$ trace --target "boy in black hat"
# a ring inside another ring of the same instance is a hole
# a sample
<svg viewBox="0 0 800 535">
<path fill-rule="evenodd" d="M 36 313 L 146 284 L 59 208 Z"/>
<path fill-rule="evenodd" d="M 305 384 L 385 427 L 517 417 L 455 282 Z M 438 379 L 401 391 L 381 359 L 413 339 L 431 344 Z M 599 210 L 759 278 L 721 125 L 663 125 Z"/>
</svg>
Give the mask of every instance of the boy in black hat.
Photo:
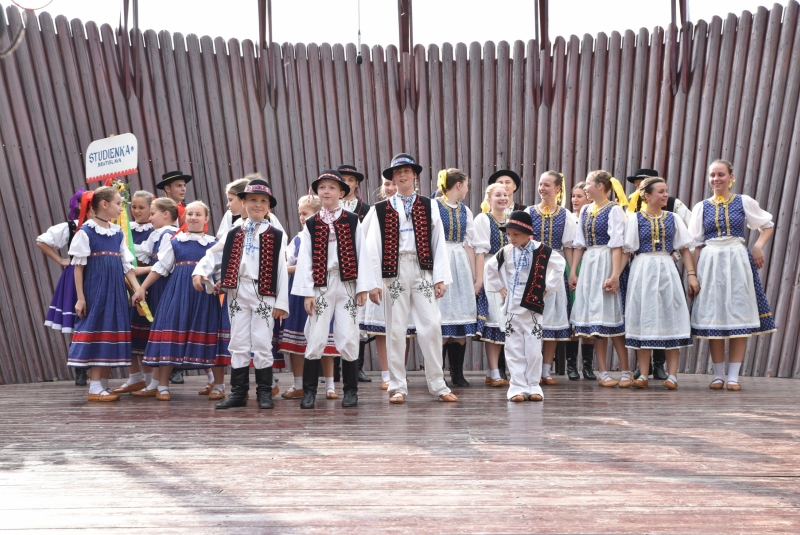
<svg viewBox="0 0 800 535">
<path fill-rule="evenodd" d="M 183 174 L 180 170 L 168 172 L 162 175 L 162 180 L 156 184 L 156 188 L 164 191 L 165 196 L 175 201 L 178 206 L 178 227 L 182 226 L 184 221 L 186 186 L 193 179 L 191 175 Z"/>
<path fill-rule="evenodd" d="M 627 181 L 635 185 L 636 189 L 629 197 L 628 213 L 633 213 L 639 210 L 638 202 L 639 198 L 639 188 L 643 180 L 649 177 L 659 177 L 660 175 L 656 169 L 637 169 L 632 176 L 627 176 Z M 654 379 L 663 381 L 667 379 L 668 375 L 665 369 L 666 357 L 665 351 L 660 349 L 653 349 L 652 354 L 651 369 Z M 670 195 L 665 210 L 676 214 L 684 223 L 688 228 L 691 218 L 691 211 L 680 200 Z M 640 371 L 638 365 L 633 374 L 633 379 L 638 379 L 640 375 Z"/>
<path fill-rule="evenodd" d="M 377 305 L 384 299 L 390 379 L 389 383 L 390 403 L 403 404 L 408 393 L 405 364 L 406 333 L 410 317 L 417 329 L 417 340 L 423 353 L 425 371 L 429 392 L 442 401 L 454 402 L 458 399 L 445 384 L 442 367 L 442 347 L 441 314 L 436 300 L 442 297 L 452 279 L 442 223 L 438 210 L 432 210 L 431 200 L 416 194 L 414 187 L 422 168 L 409 154 L 401 153 L 393 158 L 389 167 L 383 171 L 384 178 L 394 181 L 398 193 L 373 206 L 375 219 L 368 227 L 367 246 L 373 265 L 374 279 L 378 287 L 370 292 L 370 299 Z"/>
<path fill-rule="evenodd" d="M 506 317 L 505 333 L 506 362 L 510 377 L 510 383 L 507 398 L 515 402 L 543 400 L 543 393 L 539 384 L 542 364 L 542 316 L 546 291 L 555 291 L 558 284 L 563 284 L 565 260 L 549 247 L 530 238 L 533 234 L 531 215 L 526 211 L 514 211 L 499 229 L 506 233 L 510 243 L 502 248 L 486 262 L 484 270 L 485 291 L 499 292 L 504 298 L 502 313 Z"/>
<path fill-rule="evenodd" d="M 269 223 L 267 216 L 269 209 L 277 204 L 268 183 L 262 179 L 253 179 L 238 196 L 244 200 L 249 219 L 242 225 L 233 227 L 221 240 L 208 251 L 193 272 L 193 284 L 198 291 L 210 284 L 209 279 L 221 269 L 221 288 L 228 293 L 228 303 L 231 325 L 229 349 L 231 356 L 231 395 L 216 404 L 217 409 L 245 406 L 249 387 L 249 368 L 252 352 L 257 386 L 256 390 L 259 408 L 270 409 L 274 407 L 272 396 L 273 371 L 272 336 L 274 321 L 288 317 L 288 274 L 286 262 L 284 233 Z"/>
<path fill-rule="evenodd" d="M 336 170 L 326 170 L 310 186 L 320 199 L 322 207 L 318 213 L 307 219 L 301 234 L 301 243 L 292 294 L 305 297 L 305 309 L 309 316 L 305 328 L 305 336 L 307 341 L 303 371 L 303 396 L 300 406 L 305 409 L 314 408 L 320 360 L 328 342 L 332 318 L 334 342 L 342 357 L 342 372 L 344 391 L 343 407 L 357 406 L 358 376 L 358 352 L 359 326 L 357 320 L 357 307 L 363 307 L 369 290 L 375 286 L 371 273 L 362 254 L 363 239 L 358 216 L 340 207 L 340 200 L 350 192 L 350 187 Z"/>
<path fill-rule="evenodd" d="M 514 193 L 521 187 L 521 180 L 518 174 L 511 170 L 503 169 L 497 171 L 490 176 L 488 180 L 488 185 L 499 183 L 503 185 L 506 189 L 510 200 L 508 212 L 512 211 L 523 210 L 528 207 L 519 203 L 514 202 L 513 197 Z"/>
</svg>

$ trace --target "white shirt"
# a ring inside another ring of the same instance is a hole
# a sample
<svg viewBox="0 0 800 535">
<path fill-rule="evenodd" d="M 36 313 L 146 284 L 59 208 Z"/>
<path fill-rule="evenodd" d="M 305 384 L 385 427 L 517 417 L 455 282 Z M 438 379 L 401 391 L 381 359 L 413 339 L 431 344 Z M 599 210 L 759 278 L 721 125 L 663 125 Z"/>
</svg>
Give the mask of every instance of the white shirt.
<svg viewBox="0 0 800 535">
<path fill-rule="evenodd" d="M 434 284 L 441 282 L 452 284 L 452 278 L 442 223 L 439 213 L 438 207 L 434 206 L 432 201 L 431 212 L 431 249 L 433 257 L 433 265 L 432 280 Z M 373 280 L 377 286 L 383 280 L 382 273 L 383 240 L 379 220 L 369 224 L 366 240 L 367 252 L 372 263 Z M 407 218 L 401 201 L 397 199 L 400 232 L 399 241 L 399 254 L 417 254 L 416 241 L 411 220 Z M 388 198 L 390 205 L 395 196 Z M 370 210 L 370 214 L 375 211 L 374 205 Z"/>
<path fill-rule="evenodd" d="M 640 244 L 639 236 L 638 217 L 636 213 L 632 213 L 627 220 L 624 241 L 622 248 L 624 253 L 635 253 L 639 250 Z M 693 238 L 680 217 L 675 212 L 673 218 L 675 229 L 673 240 L 673 251 L 679 251 L 684 248 L 691 248 L 694 242 Z"/>
<path fill-rule="evenodd" d="M 491 232 L 492 232 L 490 219 L 492 216 L 487 213 L 480 213 L 474 220 L 474 234 L 472 246 L 476 254 L 488 254 L 491 249 Z M 503 221 L 498 221 L 498 226 L 505 222 Z"/>
<path fill-rule="evenodd" d="M 626 224 L 626 214 L 618 204 L 612 204 L 611 208 L 605 208 L 611 211 L 608 216 L 608 232 L 609 240 L 607 247 L 614 248 L 623 246 Z M 594 203 L 583 206 L 581 209 L 575 236 L 572 247 L 577 249 L 586 248 L 586 242 L 581 222 L 583 213 L 592 208 Z"/>
<path fill-rule="evenodd" d="M 163 277 L 169 276 L 175 268 L 175 254 L 172 246 L 174 241 L 186 242 L 189 241 L 196 241 L 205 246 L 216 241 L 214 237 L 209 235 L 182 232 L 177 235 L 159 250 L 159 257 L 157 262 L 151 269 L 157 272 Z"/>
<path fill-rule="evenodd" d="M 240 217 L 233 223 L 233 214 L 229 209 L 224 216 L 220 224 L 216 235 L 217 241 L 221 241 L 226 234 L 235 226 L 241 226 L 246 218 Z M 285 233 L 284 228 L 276 216 L 272 213 L 270 213 L 268 219 L 271 225 Z"/>
<path fill-rule="evenodd" d="M 293 285 L 291 292 L 294 295 L 307 297 L 315 295 L 313 277 L 313 239 L 305 224 L 300 234 L 301 238 L 300 252 L 299 252 Z M 363 257 L 367 250 L 363 245 L 365 237 L 360 222 L 356 226 L 355 244 L 358 263 L 358 274 L 356 282 L 356 293 L 367 292 L 377 287 L 372 276 L 371 265 L 368 258 Z M 331 274 L 330 270 L 339 270 L 338 255 L 338 244 L 333 231 L 329 231 L 329 235 L 334 237 L 328 241 L 327 265 L 328 277 L 339 276 L 339 274 Z M 341 207 L 336 212 L 337 219 L 341 214 Z M 317 224 L 325 224 L 323 221 Z"/>
<path fill-rule="evenodd" d="M 92 252 L 88 235 L 83 229 L 83 226 L 88 226 L 93 228 L 98 234 L 106 236 L 112 236 L 121 232 L 119 225 L 111 223 L 109 228 L 104 228 L 96 224 L 94 220 L 91 219 L 86 221 L 82 227 L 75 234 L 68 253 L 72 257 L 71 264 L 85 266 Z M 123 235 L 120 245 L 119 252 L 123 267 L 123 272 L 126 273 L 132 269 L 133 256 L 127 246 Z"/>
<path fill-rule="evenodd" d="M 147 251 L 147 240 L 146 240 L 138 244 L 134 244 L 134 250 L 136 258 L 139 262 L 145 263 L 149 263 L 150 259 L 150 255 Z M 131 232 L 144 232 L 153 228 L 152 223 L 139 224 L 134 221 L 130 223 Z"/>
<path fill-rule="evenodd" d="M 201 275 L 211 280 L 218 278 L 221 268 L 223 253 L 228 234 L 207 250 L 206 254 L 198 263 L 194 270 L 193 275 Z M 286 262 L 286 233 L 283 231 L 278 258 L 279 263 L 277 271 L 276 292 L 276 299 L 274 307 L 286 311 L 288 316 L 289 311 L 288 292 L 288 274 Z M 259 280 L 259 254 L 248 255 L 243 252 L 239 270 L 239 279 Z M 256 231 L 256 243 L 260 243 L 257 236 L 269 229 L 272 225 L 259 225 Z"/>
<path fill-rule="evenodd" d="M 156 259 L 153 258 L 153 252 L 157 243 L 159 244 L 159 251 L 163 249 L 168 243 L 174 233 L 179 231 L 177 226 L 165 226 L 153 231 L 137 252 L 137 258 L 141 261 L 152 265 Z M 171 234 L 167 232 L 169 230 L 174 232 Z"/>
<path fill-rule="evenodd" d="M 491 255 L 484 266 L 484 283 L 486 292 L 499 292 L 504 288 L 510 290 L 503 305 L 503 314 L 520 314 L 530 311 L 520 305 L 530 272 L 530 267 L 521 270 L 519 274 L 519 282 L 511 295 L 511 289 L 514 281 L 515 269 L 513 245 L 509 244 L 501 249 L 504 255 L 504 263 L 499 269 L 497 255 Z M 554 292 L 559 284 L 564 284 L 564 274 L 566 263 L 564 259 L 557 251 L 553 250 L 548 262 L 545 278 L 545 292 Z M 529 262 L 529 266 L 533 265 L 532 252 L 526 252 Z M 531 239 L 534 251 L 541 243 Z M 519 259 L 520 250 L 518 248 L 516 252 Z"/>
<path fill-rule="evenodd" d="M 772 214 L 760 208 L 756 200 L 746 195 L 740 195 L 745 214 L 746 224 L 748 228 L 762 230 L 774 226 Z M 704 202 L 701 201 L 692 208 L 692 218 L 689 226 L 689 230 L 694 240 L 695 246 L 702 246 L 706 241 L 703 221 L 704 211 Z M 746 243 L 743 238 L 735 236 L 722 236 L 712 238 L 707 241 L 720 242 L 724 242 L 730 240 L 738 241 L 741 243 Z"/>
<path fill-rule="evenodd" d="M 54 249 L 57 250 L 67 245 L 69 241 L 69 226 L 67 222 L 65 222 L 50 227 L 42 234 L 37 237 L 36 241 L 39 242 L 44 243 Z M 74 222 L 77 227 L 77 221 L 74 221 Z"/>
</svg>

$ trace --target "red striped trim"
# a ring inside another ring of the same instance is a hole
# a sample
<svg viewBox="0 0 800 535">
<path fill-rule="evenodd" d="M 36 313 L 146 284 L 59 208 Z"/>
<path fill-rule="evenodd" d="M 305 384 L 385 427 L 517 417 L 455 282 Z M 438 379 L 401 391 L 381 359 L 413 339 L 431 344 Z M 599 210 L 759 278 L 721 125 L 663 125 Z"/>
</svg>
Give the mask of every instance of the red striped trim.
<svg viewBox="0 0 800 535">
<path fill-rule="evenodd" d="M 151 330 L 149 340 L 151 342 L 183 343 L 204 344 L 216 344 L 218 340 L 218 333 L 207 333 L 191 331 Z"/>
<path fill-rule="evenodd" d="M 129 331 L 121 332 L 110 332 L 103 331 L 99 332 L 73 332 L 72 343 L 129 343 L 131 339 L 131 334 Z"/>
<path fill-rule="evenodd" d="M 119 252 L 104 251 L 100 251 L 98 252 L 94 252 L 90 253 L 89 257 L 108 256 L 118 257 L 121 256 Z"/>
<path fill-rule="evenodd" d="M 188 265 L 196 265 L 199 263 L 196 261 L 184 261 L 176 263 L 174 267 L 176 267 Z"/>
<path fill-rule="evenodd" d="M 510 224 L 514 224 L 522 227 L 531 231 L 532 231 L 532 226 L 518 220 L 513 219 L 509 219 L 506 224 L 506 225 Z"/>
</svg>

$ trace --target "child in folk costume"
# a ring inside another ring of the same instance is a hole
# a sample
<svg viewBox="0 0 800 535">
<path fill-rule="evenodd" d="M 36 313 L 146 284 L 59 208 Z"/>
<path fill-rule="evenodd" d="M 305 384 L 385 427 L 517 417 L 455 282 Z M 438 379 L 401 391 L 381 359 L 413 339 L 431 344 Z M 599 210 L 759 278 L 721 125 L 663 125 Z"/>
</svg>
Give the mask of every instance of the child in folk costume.
<svg viewBox="0 0 800 535">
<path fill-rule="evenodd" d="M 594 339 L 589 337 L 577 337 L 573 334 L 570 341 L 566 343 L 566 371 L 570 380 L 576 380 L 580 378 L 577 367 L 577 360 L 579 345 L 582 356 L 582 365 L 583 378 L 593 381 L 597 379 L 593 372 L 594 352 Z M 593 202 L 588 197 L 585 189 L 587 184 L 584 180 L 572 187 L 571 201 L 573 214 L 580 214 L 582 207 Z M 567 278 L 573 272 L 579 277 L 580 271 L 580 263 L 573 266 L 567 265 Z M 571 288 L 569 294 L 571 308 L 574 303 L 575 291 Z M 575 222 L 576 232 L 579 224 L 576 216 Z"/>
<path fill-rule="evenodd" d="M 340 200 L 340 204 L 344 209 L 357 215 L 361 224 L 369 212 L 370 206 L 361 200 L 360 186 L 364 179 L 364 175 L 358 171 L 355 165 L 345 164 L 340 166 L 336 169 L 342 176 L 346 184 L 350 187 L 350 191 L 347 196 Z M 370 339 L 365 333 L 360 334 L 358 365 L 358 378 L 359 382 L 369 382 L 373 381 L 363 372 L 366 346 L 370 343 Z M 359 323 L 363 320 L 365 313 L 365 306 L 359 309 Z M 362 232 L 364 232 L 364 228 L 362 225 Z"/>
<path fill-rule="evenodd" d="M 732 391 L 741 390 L 738 376 L 744 356 L 748 337 L 769 333 L 777 330 L 758 272 L 764 263 L 763 249 L 773 234 L 772 215 L 760 208 L 757 202 L 749 196 L 734 194 L 730 189 L 735 181 L 732 164 L 724 160 L 716 160 L 709 166 L 709 181 L 713 194 L 712 198 L 700 202 L 693 208 L 690 231 L 694 239 L 697 274 L 701 288 L 695 297 L 691 313 L 692 335 L 708 339 L 715 377 L 709 388 L 716 390 L 722 389 L 725 381 L 724 371 L 725 341 L 728 340 L 729 364 L 726 389 Z M 745 226 L 759 230 L 760 235 L 750 251 L 746 248 L 744 236 Z"/>
<path fill-rule="evenodd" d="M 303 376 L 304 364 L 307 342 L 304 332 L 308 316 L 305 310 L 304 296 L 290 294 L 294 284 L 298 258 L 301 248 L 301 237 L 304 231 L 300 230 L 288 247 L 287 268 L 289 276 L 289 308 L 292 314 L 287 320 L 282 322 L 278 334 L 278 352 L 290 356 L 294 382 L 293 386 L 280 395 L 285 399 L 297 399 L 303 397 Z M 338 357 L 339 353 L 334 344 L 331 324 L 328 338 L 328 342 L 323 352 L 322 361 L 326 385 L 326 398 L 331 399 L 339 398 L 335 390 L 333 378 L 333 357 Z M 298 210 L 301 227 L 304 230 L 306 220 L 314 216 L 323 207 L 318 197 L 311 195 L 301 197 L 298 201 Z"/>
<path fill-rule="evenodd" d="M 374 206 L 376 220 L 370 224 L 367 241 L 375 280 L 382 281 L 381 286 L 370 291 L 370 298 L 377 304 L 386 299 L 385 312 L 389 350 L 388 354 L 390 375 L 390 403 L 403 404 L 408 393 L 404 355 L 409 316 L 413 318 L 424 359 L 425 373 L 429 391 L 441 401 L 454 402 L 458 399 L 446 385 L 443 376 L 441 356 L 442 341 L 441 316 L 437 300 L 444 296 L 447 284 L 452 282 L 441 218 L 438 210 L 433 210 L 432 201 L 417 194 L 414 189 L 416 180 L 422 169 L 409 154 L 401 153 L 394 157 L 389 167 L 383 171 L 384 178 L 391 178 L 397 186 L 397 194 Z"/>
<path fill-rule="evenodd" d="M 119 387 L 113 389 L 113 393 L 125 393 L 144 389 L 152 378 L 152 368 L 142 365 L 141 361 L 150 334 L 150 321 L 139 313 L 137 307 L 131 307 L 131 364 L 127 381 Z M 134 193 L 131 197 L 131 213 L 133 220 L 130 224 L 131 235 L 134 246 L 134 252 L 139 266 L 134 270 L 137 274 L 146 272 L 145 267 L 149 267 L 150 257 L 146 249 L 147 240 L 154 230 L 153 226 L 150 222 L 150 207 L 154 197 L 152 193 L 142 190 Z M 142 277 L 137 277 L 140 283 L 145 279 Z"/>
<path fill-rule="evenodd" d="M 304 409 L 314 408 L 320 360 L 327 343 L 332 318 L 334 342 L 342 357 L 342 374 L 344 390 L 343 408 L 356 406 L 358 399 L 358 334 L 357 307 L 364 306 L 368 291 L 374 284 L 367 262 L 363 255 L 363 238 L 358 216 L 340 207 L 338 201 L 349 192 L 349 188 L 337 170 L 325 170 L 310 186 L 320 200 L 323 208 L 314 216 L 305 220 L 292 294 L 304 297 L 304 308 L 309 317 L 304 331 L 307 343 L 303 369 L 303 396 L 300 406 Z"/>
<path fill-rule="evenodd" d="M 494 183 L 486 188 L 484 204 L 490 208 L 474 218 L 475 234 L 474 246 L 476 261 L 476 286 L 480 285 L 477 300 L 477 335 L 484 343 L 487 360 L 487 375 L 484 383 L 492 387 L 509 386 L 509 381 L 501 377 L 499 369 L 499 361 L 501 350 L 505 342 L 505 323 L 501 313 L 503 298 L 499 292 L 487 292 L 484 281 L 485 256 L 494 255 L 508 243 L 507 235 L 499 229 L 507 221 L 506 210 L 510 201 L 506 188 L 501 184 Z"/>
<path fill-rule="evenodd" d="M 169 276 L 167 285 L 162 295 L 160 306 L 155 316 L 143 361 L 147 365 L 158 369 L 159 384 L 156 399 L 167 402 L 171 399 L 169 391 L 169 377 L 174 369 L 208 369 L 215 364 L 220 317 L 219 299 L 212 293 L 198 292 L 191 285 L 192 273 L 198 262 L 217 241 L 204 233 L 209 217 L 209 209 L 202 201 L 196 201 L 187 205 L 185 215 L 187 231 L 181 231 L 160 250 L 158 260 L 141 286 L 131 299 L 134 304 L 144 299 L 145 290 L 163 276 Z"/>
<path fill-rule="evenodd" d="M 229 346 L 231 357 L 231 395 L 214 406 L 219 409 L 245 406 L 249 387 L 249 369 L 252 352 L 255 371 L 259 408 L 270 409 L 274 407 L 272 397 L 273 369 L 272 341 L 273 321 L 288 317 L 288 292 L 284 233 L 276 228 L 266 219 L 269 209 L 277 204 L 269 185 L 264 179 L 253 179 L 238 197 L 244 198 L 248 219 L 243 225 L 233 227 L 223 240 L 214 245 L 196 266 L 192 276 L 195 289 L 201 290 L 221 268 L 222 272 L 221 288 L 228 293 L 228 306 L 231 318 L 231 336 Z"/>
<path fill-rule="evenodd" d="M 623 253 L 635 255 L 631 264 L 626 301 L 625 343 L 627 347 L 636 350 L 641 374 L 634 380 L 633 387 L 647 388 L 651 349 L 665 349 L 668 377 L 663 382 L 666 389 L 677 390 L 677 372 L 680 348 L 692 345 L 688 308 L 681 279 L 672 256 L 678 250 L 688 270 L 689 293 L 693 295 L 700 291 L 689 246 L 693 244 L 693 239 L 680 217 L 664 210 L 669 197 L 666 183 L 662 178 L 650 177 L 641 183 L 635 212 L 628 218 L 623 247 Z"/>
<path fill-rule="evenodd" d="M 565 208 L 564 178 L 560 172 L 550 170 L 542 174 L 539 180 L 538 192 L 542 200 L 540 204 L 527 208 L 533 223 L 533 239 L 546 245 L 564 258 L 568 267 L 572 264 L 572 245 L 577 227 L 577 220 L 573 214 Z M 570 309 L 568 290 L 568 276 L 565 272 L 563 285 L 547 294 L 543 316 L 543 358 L 541 374 L 541 383 L 547 385 L 559 384 L 550 374 L 558 342 L 570 340 L 572 334 L 569 315 Z"/>
<path fill-rule="evenodd" d="M 68 335 L 70 341 L 75 319 L 75 305 L 77 298 L 75 287 L 74 270 L 70 257 L 62 258 L 57 250 L 66 247 L 68 251 L 75 234 L 80 225 L 78 221 L 82 196 L 86 194 L 88 206 L 91 193 L 87 195 L 82 187 L 72 196 L 69 202 L 68 221 L 50 227 L 47 231 L 37 237 L 37 247 L 49 258 L 64 268 L 57 282 L 48 310 L 44 325 Z M 86 386 L 86 368 L 75 368 L 75 386 Z"/>
<path fill-rule="evenodd" d="M 364 308 L 363 316 L 360 320 L 360 327 L 362 334 L 375 338 L 381 373 L 381 389 L 388 390 L 390 377 L 387 352 L 386 331 L 386 326 L 384 310 L 385 303 L 375 304 L 372 300 L 368 300 Z M 377 196 L 381 202 L 394 195 L 398 189 L 392 179 L 383 178 L 383 185 L 378 189 Z M 375 211 L 371 210 L 362 223 L 363 234 L 367 237 L 369 227 L 375 220 Z M 416 336 L 416 328 L 410 322 L 406 334 L 407 339 L 405 353 L 406 363 L 410 345 L 409 340 Z"/>
<path fill-rule="evenodd" d="M 609 201 L 608 194 L 613 188 L 620 202 L 625 200 L 624 192 L 618 182 L 607 171 L 592 171 L 587 178 L 587 195 L 594 202 L 582 208 L 574 244 L 573 263 L 581 266 L 581 277 L 571 273 L 569 280 L 570 287 L 577 291 L 571 314 L 571 321 L 578 336 L 599 338 L 610 338 L 619 357 L 622 372 L 620 381 L 613 380 L 607 373 L 607 345 L 604 340 L 595 341 L 595 346 L 600 374 L 598 378 L 600 386 L 611 387 L 618 385 L 622 388 L 630 387 L 632 383 L 624 337 L 625 327 L 620 294 L 620 276 L 626 264 L 626 258 L 622 251 L 626 219 L 625 213 L 620 206 Z"/>
<path fill-rule="evenodd" d="M 101 187 L 94 191 L 92 203 L 95 216 L 84 223 L 74 236 L 69 251 L 75 270 L 75 283 L 77 298 L 75 309 L 77 317 L 69 350 L 68 366 L 90 368 L 90 386 L 88 401 L 116 401 L 120 396 L 108 390 L 108 380 L 112 367 L 130 366 L 131 361 L 129 304 L 124 278 L 137 290 L 139 286 L 132 265 L 133 259 L 119 226 L 109 223 L 111 219 L 117 218 L 123 209 L 123 202 L 118 192 L 112 187 Z"/>
<path fill-rule="evenodd" d="M 514 193 L 521 187 L 521 180 L 518 174 L 511 170 L 504 169 L 497 171 L 488 178 L 488 185 L 496 183 L 503 185 L 506 189 L 510 199 L 510 203 L 508 208 L 508 212 L 519 210 L 523 210 L 527 208 L 526 206 L 514 201 Z"/>
<path fill-rule="evenodd" d="M 443 342 L 442 359 L 449 355 L 451 381 L 455 386 L 468 387 L 470 383 L 464 378 L 463 369 L 467 338 L 472 338 L 476 335 L 477 321 L 475 266 L 475 254 L 472 246 L 474 239 L 474 225 L 472 211 L 462 202 L 468 194 L 468 176 L 458 169 L 452 168 L 438 172 L 437 187 L 441 192 L 435 203 L 442 222 L 453 281 L 445 294 L 438 302 L 442 318 L 442 332 Z"/>
<path fill-rule="evenodd" d="M 544 397 L 539 383 L 542 358 L 542 315 L 545 309 L 545 296 L 563 285 L 563 275 L 566 264 L 563 258 L 546 245 L 531 239 L 533 233 L 531 215 L 525 211 L 513 211 L 500 231 L 506 232 L 509 242 L 485 263 L 485 286 L 489 291 L 501 293 L 504 300 L 501 313 L 505 320 L 505 339 L 507 366 L 510 374 L 510 384 L 507 397 L 512 402 L 533 401 L 542 401 Z"/>
</svg>

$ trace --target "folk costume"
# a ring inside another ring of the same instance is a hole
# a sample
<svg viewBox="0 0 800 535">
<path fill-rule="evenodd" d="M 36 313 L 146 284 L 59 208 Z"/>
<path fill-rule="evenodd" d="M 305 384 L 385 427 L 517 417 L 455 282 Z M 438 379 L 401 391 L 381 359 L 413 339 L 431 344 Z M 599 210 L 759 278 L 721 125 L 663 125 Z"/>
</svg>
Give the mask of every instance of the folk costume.
<svg viewBox="0 0 800 535">
<path fill-rule="evenodd" d="M 249 389 L 249 367 L 252 352 L 256 373 L 257 393 L 260 408 L 272 408 L 273 356 L 272 352 L 273 310 L 277 308 L 289 312 L 287 276 L 284 233 L 273 226 L 268 220 L 258 221 L 247 220 L 243 225 L 233 227 L 223 240 L 213 246 L 195 268 L 192 274 L 204 276 L 210 280 L 221 268 L 221 287 L 228 295 L 228 309 L 231 321 L 231 336 L 229 346 L 231 358 L 231 394 L 229 398 L 218 403 L 216 407 L 222 409 L 246 405 L 246 396 Z M 268 182 L 254 178 L 238 196 L 243 199 L 248 194 L 268 195 L 272 208 L 277 204 Z"/>
<path fill-rule="evenodd" d="M 603 285 L 613 272 L 612 249 L 623 245 L 626 220 L 625 214 L 620 206 L 615 203 L 608 202 L 600 208 L 594 203 L 582 207 L 575 238 L 573 244 L 575 248 L 585 248 L 581 263 L 581 275 L 578 280 L 575 299 L 571 313 L 571 319 L 576 335 L 587 337 L 612 337 L 624 334 L 625 328 L 621 298 L 619 294 L 613 294 L 604 290 Z"/>
<path fill-rule="evenodd" d="M 217 349 L 217 341 L 221 312 L 218 299 L 213 293 L 199 292 L 193 288 L 191 277 L 196 265 L 217 241 L 211 236 L 202 234 L 180 232 L 160 251 L 158 262 L 151 268 L 168 281 L 161 298 L 161 304 L 156 313 L 143 359 L 144 364 L 152 367 L 171 366 L 177 369 L 206 369 L 214 366 Z"/>
<path fill-rule="evenodd" d="M 136 307 L 132 307 L 130 311 L 131 319 L 131 347 L 132 355 L 142 356 L 148 341 L 151 325 L 149 320 L 138 313 Z M 139 266 L 149 266 L 151 258 L 146 249 L 149 236 L 155 231 L 151 223 L 140 224 L 132 221 L 130 225 L 132 238 L 134 245 L 134 251 Z M 149 293 L 146 297 L 146 302 L 149 306 L 151 302 Z M 143 282 L 144 277 L 139 277 L 139 283 Z"/>
<path fill-rule="evenodd" d="M 500 312 L 504 318 L 506 363 L 511 378 L 507 397 L 510 401 L 540 401 L 544 399 L 540 384 L 542 361 L 543 314 L 546 308 L 545 299 L 547 293 L 556 291 L 558 287 L 563 286 L 563 278 L 566 262 L 560 255 L 554 254 L 551 248 L 532 239 L 522 249 L 509 244 L 500 249 L 497 254 L 489 258 L 485 265 L 485 287 L 492 292 L 499 292 L 505 288 L 508 292 Z M 525 211 L 516 211 L 511 213 L 507 222 L 500 227 L 503 232 L 510 228 L 521 231 L 529 235 L 533 233 L 530 214 Z"/>
<path fill-rule="evenodd" d="M 481 341 L 504 345 L 505 339 L 504 323 L 501 313 L 503 302 L 501 295 L 496 292 L 487 292 L 484 280 L 484 285 L 477 297 L 477 320 L 476 335 Z M 476 254 L 494 255 L 508 243 L 506 234 L 499 229 L 506 220 L 499 221 L 489 212 L 476 215 L 474 222 L 475 230 L 474 249 Z"/>
<path fill-rule="evenodd" d="M 61 273 L 56 286 L 49 306 L 44 325 L 58 331 L 68 334 L 73 332 L 75 320 L 75 305 L 77 301 L 74 274 L 74 266 L 71 262 Z M 71 244 L 78 229 L 78 221 L 71 220 L 50 227 L 36 239 L 37 243 L 44 243 L 56 251 L 64 247 L 70 248 Z"/>
<path fill-rule="evenodd" d="M 527 209 L 532 221 L 533 240 L 543 243 L 563 257 L 563 247 L 572 247 L 575 236 L 577 225 L 577 220 L 573 214 L 562 206 L 557 206 L 554 211 L 543 211 L 537 204 Z M 569 290 L 567 271 L 564 271 L 564 284 L 560 286 L 554 291 L 547 294 L 542 321 L 543 329 L 542 340 L 555 341 L 569 341 L 571 337 Z"/>
<path fill-rule="evenodd" d="M 86 316 L 75 320 L 72 342 L 69 348 L 68 366 L 79 367 L 118 367 L 131 365 L 130 323 L 129 304 L 124 275 L 132 269 L 133 256 L 127 246 L 119 226 L 112 224 L 105 229 L 91 219 L 83 224 L 74 236 L 69 251 L 73 265 L 85 266 L 83 273 L 83 285 L 86 304 Z"/>
<path fill-rule="evenodd" d="M 442 343 L 441 316 L 433 285 L 440 283 L 450 284 L 452 279 L 440 213 L 432 205 L 432 201 L 415 193 L 406 197 L 398 193 L 373 206 L 376 220 L 369 224 L 367 244 L 375 281 L 382 281 L 384 311 L 386 320 L 388 361 L 390 374 L 389 389 L 392 403 L 402 403 L 408 394 L 405 360 L 406 336 L 410 317 L 416 327 L 417 339 L 424 357 L 425 372 L 429 392 L 441 399 L 451 393 L 443 378 L 441 354 Z M 395 168 L 410 166 L 418 176 L 422 169 L 410 155 L 402 153 L 394 157 L 389 167 L 383 171 L 383 176 L 391 178 Z"/>
<path fill-rule="evenodd" d="M 340 207 L 332 211 L 323 207 L 318 213 L 306 220 L 301 236 L 301 242 L 292 294 L 305 297 L 313 297 L 315 302 L 315 313 L 308 317 L 304 331 L 307 342 L 303 372 L 303 397 L 300 408 L 314 408 L 321 357 L 327 344 L 332 320 L 334 343 L 342 357 L 342 374 L 344 391 L 343 408 L 357 405 L 358 377 L 358 352 L 359 332 L 356 294 L 371 290 L 375 285 L 365 259 L 362 255 L 364 240 L 357 215 Z M 337 170 L 325 170 L 310 186 L 316 194 L 320 182 L 324 180 L 336 182 L 346 195 L 350 189 Z"/>
<path fill-rule="evenodd" d="M 175 226 L 166 226 L 154 230 L 149 236 L 140 249 L 136 249 L 137 253 L 137 258 L 149 265 L 155 265 L 159 259 L 159 254 L 161 250 L 167 247 L 170 241 L 179 229 Z M 161 277 L 150 287 L 148 292 L 149 296 L 148 304 L 153 314 L 157 312 L 161 299 L 163 293 L 168 281 L 168 277 Z"/>
<path fill-rule="evenodd" d="M 774 226 L 772 215 L 759 207 L 757 201 L 746 195 L 732 194 L 728 200 L 706 199 L 695 205 L 692 211 L 692 221 L 689 229 L 696 247 L 703 246 L 696 268 L 701 290 L 694 300 L 691 313 L 691 323 L 692 335 L 701 338 L 726 338 L 755 336 L 773 332 L 777 330 L 758 272 L 744 237 L 745 227 L 762 230 Z"/>
<path fill-rule="evenodd" d="M 626 296 L 625 337 L 626 347 L 633 349 L 675 349 L 692 345 L 689 318 L 689 310 L 680 276 L 672 256 L 675 251 L 691 246 L 693 239 L 680 218 L 674 213 L 663 211 L 658 218 L 640 210 L 628 218 L 622 252 L 634 254 L 629 275 L 629 289 Z"/>
</svg>

